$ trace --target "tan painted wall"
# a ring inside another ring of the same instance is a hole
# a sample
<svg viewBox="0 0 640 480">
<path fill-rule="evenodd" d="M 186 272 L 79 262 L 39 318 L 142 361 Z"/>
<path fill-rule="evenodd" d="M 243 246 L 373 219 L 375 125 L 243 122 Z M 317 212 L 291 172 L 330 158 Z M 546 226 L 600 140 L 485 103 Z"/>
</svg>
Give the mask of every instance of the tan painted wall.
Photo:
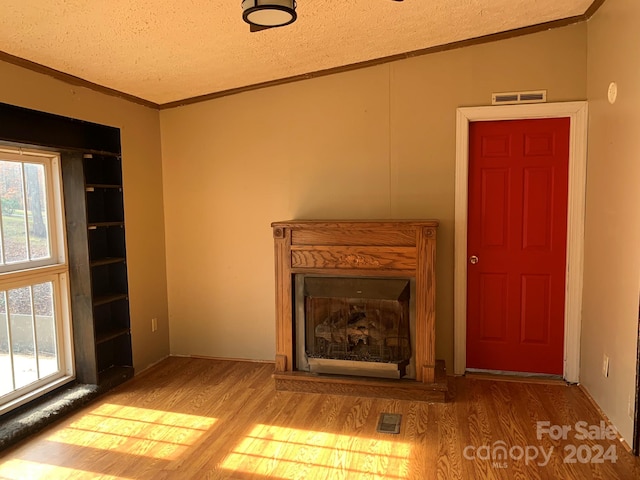
<svg viewBox="0 0 640 480">
<path fill-rule="evenodd" d="M 121 129 L 127 250 L 134 367 L 139 371 L 165 357 L 169 354 L 169 341 L 164 236 L 163 202 L 160 139 L 159 113 L 155 110 L 83 88 L 73 86 L 10 64 L 0 62 L 0 102 L 6 103 L 117 127 Z M 151 334 L 150 324 L 153 317 L 158 318 L 159 328 L 157 333 Z"/>
<path fill-rule="evenodd" d="M 636 0 L 608 0 L 588 23 L 588 53 L 589 149 L 587 183 L 584 290 L 581 362 L 581 382 L 616 426 L 628 443 L 632 443 L 633 421 L 627 413 L 629 397 L 633 398 L 635 386 L 640 268 L 640 210 L 638 200 L 640 173 L 640 62 L 640 43 L 637 38 L 640 21 L 640 3 Z M 619 98 L 613 106 L 607 102 L 608 84 L 613 81 L 618 82 Z M 608 379 L 601 374 L 604 353 L 610 357 L 610 371 Z"/>
<path fill-rule="evenodd" d="M 455 119 L 456 107 L 490 104 L 491 92 L 547 89 L 549 101 L 585 100 L 586 96 L 586 24 L 582 24 L 523 37 L 405 60 L 394 63 L 246 93 L 161 112 L 169 304 L 172 353 L 273 360 L 274 354 L 274 283 L 272 221 L 293 218 L 435 218 L 440 220 L 437 260 L 437 356 L 453 366 L 453 254 Z"/>
</svg>

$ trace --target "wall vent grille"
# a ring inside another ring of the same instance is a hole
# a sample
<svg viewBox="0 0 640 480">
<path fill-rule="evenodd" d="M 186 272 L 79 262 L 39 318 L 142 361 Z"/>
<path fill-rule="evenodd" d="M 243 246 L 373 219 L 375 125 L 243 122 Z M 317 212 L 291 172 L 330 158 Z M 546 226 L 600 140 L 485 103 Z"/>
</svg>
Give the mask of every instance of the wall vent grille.
<svg viewBox="0 0 640 480">
<path fill-rule="evenodd" d="M 492 105 L 511 104 L 543 103 L 546 102 L 546 90 L 542 90 L 540 91 L 514 92 L 496 93 L 492 94 Z"/>
</svg>

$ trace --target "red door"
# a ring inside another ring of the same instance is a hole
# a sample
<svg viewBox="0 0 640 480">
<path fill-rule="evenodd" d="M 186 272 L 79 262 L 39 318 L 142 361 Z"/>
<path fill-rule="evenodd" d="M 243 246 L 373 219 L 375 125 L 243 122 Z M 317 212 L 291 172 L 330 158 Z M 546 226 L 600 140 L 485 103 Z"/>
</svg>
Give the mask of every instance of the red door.
<svg viewBox="0 0 640 480">
<path fill-rule="evenodd" d="M 567 219 L 569 138 L 570 119 L 566 118 L 481 122 L 470 123 L 467 292 L 467 368 L 563 375 L 565 282 Z"/>
</svg>

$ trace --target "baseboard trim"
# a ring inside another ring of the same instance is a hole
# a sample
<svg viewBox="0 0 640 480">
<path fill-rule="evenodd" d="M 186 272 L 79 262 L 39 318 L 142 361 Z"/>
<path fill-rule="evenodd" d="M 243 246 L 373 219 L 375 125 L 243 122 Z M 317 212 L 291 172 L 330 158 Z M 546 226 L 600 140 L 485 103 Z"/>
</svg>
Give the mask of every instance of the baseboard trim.
<svg viewBox="0 0 640 480">
<path fill-rule="evenodd" d="M 526 375 L 526 376 L 487 372 L 473 371 L 468 371 L 463 375 L 467 378 L 477 380 L 484 380 L 508 382 L 540 384 L 557 385 L 567 385 L 568 383 L 564 379 L 544 376 Z"/>
<path fill-rule="evenodd" d="M 602 417 L 608 425 L 610 425 L 614 427 L 616 431 L 616 435 L 619 441 L 628 453 L 633 454 L 632 448 L 620 434 L 608 417 L 588 391 L 582 384 L 578 384 L 578 388 L 583 392 L 589 401 Z"/>
<path fill-rule="evenodd" d="M 135 375 L 134 375 L 136 378 L 142 376 L 146 375 L 147 373 L 159 364 L 164 361 L 168 358 L 170 357 L 170 355 L 166 355 L 160 359 L 150 364 L 143 369 L 139 371 L 136 371 Z"/>
<path fill-rule="evenodd" d="M 275 360 L 264 360 L 252 359 L 238 358 L 220 357 L 216 357 L 200 355 L 173 355 L 173 354 L 169 357 L 179 357 L 200 359 L 222 361 L 244 362 L 248 363 L 275 364 Z"/>
</svg>

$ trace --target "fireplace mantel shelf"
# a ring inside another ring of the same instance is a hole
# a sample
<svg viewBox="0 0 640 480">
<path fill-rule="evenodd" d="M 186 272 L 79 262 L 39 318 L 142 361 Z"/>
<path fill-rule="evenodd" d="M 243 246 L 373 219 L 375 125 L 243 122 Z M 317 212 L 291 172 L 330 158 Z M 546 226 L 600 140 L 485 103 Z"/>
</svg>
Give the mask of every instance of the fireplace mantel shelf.
<svg viewBox="0 0 640 480">
<path fill-rule="evenodd" d="M 272 223 L 275 248 L 276 294 L 276 388 L 283 390 L 345 394 L 430 401 L 444 401 L 446 396 L 446 375 L 443 361 L 436 364 L 435 353 L 435 256 L 437 220 L 290 220 Z M 415 282 L 416 321 L 415 326 L 415 380 L 386 380 L 336 376 L 326 376 L 296 371 L 294 347 L 295 342 L 292 280 L 295 274 L 307 274 L 341 276 L 414 278 Z"/>
</svg>

